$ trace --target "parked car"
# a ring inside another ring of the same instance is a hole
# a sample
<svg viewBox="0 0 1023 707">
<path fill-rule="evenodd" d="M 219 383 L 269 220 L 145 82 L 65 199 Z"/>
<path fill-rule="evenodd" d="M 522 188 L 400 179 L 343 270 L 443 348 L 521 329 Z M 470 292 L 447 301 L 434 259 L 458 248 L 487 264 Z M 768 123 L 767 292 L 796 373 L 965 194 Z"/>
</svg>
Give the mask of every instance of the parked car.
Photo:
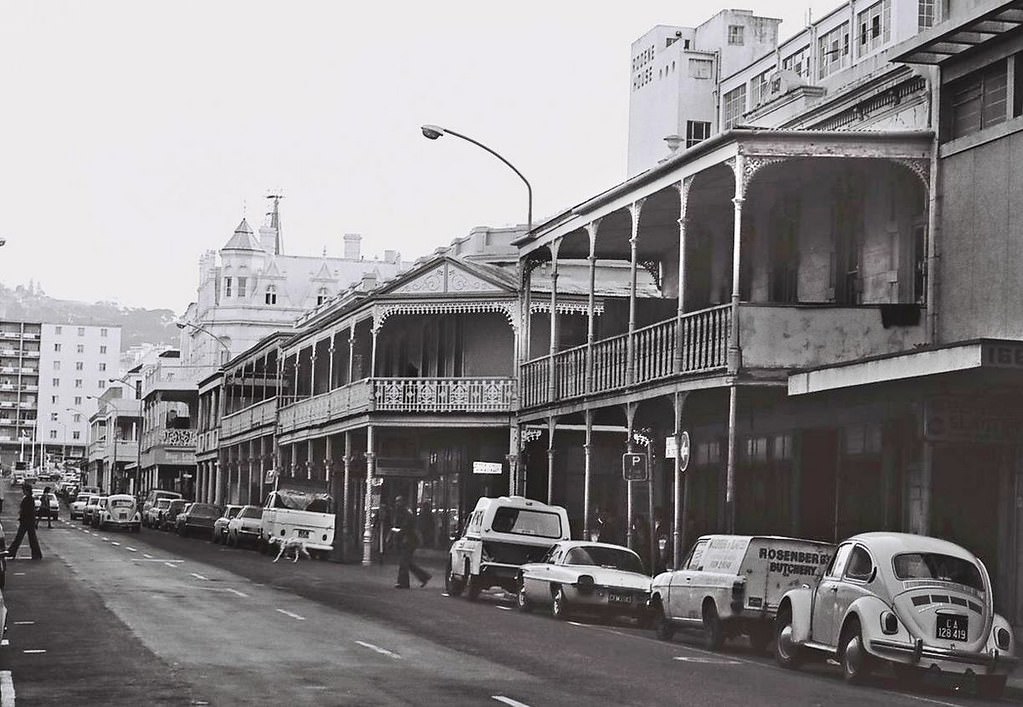
<svg viewBox="0 0 1023 707">
<path fill-rule="evenodd" d="M 550 605 L 554 618 L 565 619 L 578 610 L 594 611 L 608 615 L 626 615 L 639 619 L 641 624 L 647 624 L 649 617 L 650 577 L 644 573 L 642 562 L 638 555 L 626 547 L 604 543 L 577 541 L 567 541 L 555 544 L 541 562 L 525 564 L 521 567 L 518 580 L 517 605 L 521 611 L 527 612 L 537 605 Z"/>
<path fill-rule="evenodd" d="M 59 516 L 59 502 L 54 493 L 50 492 L 46 510 L 42 508 L 42 504 L 43 488 L 34 488 L 32 492 L 34 500 L 36 513 L 36 517 L 42 519 L 50 518 L 56 520 Z"/>
<path fill-rule="evenodd" d="M 333 547 L 335 517 L 332 497 L 328 494 L 299 489 L 276 488 L 268 496 L 263 507 L 261 532 L 256 545 L 265 553 L 271 540 L 282 540 L 288 538 L 297 538 L 302 540 L 306 549 L 314 556 L 324 557 Z"/>
<path fill-rule="evenodd" d="M 166 509 L 161 513 L 158 527 L 162 530 L 176 530 L 176 519 L 179 514 L 184 511 L 190 502 L 179 498 L 171 499 Z"/>
<path fill-rule="evenodd" d="M 169 506 L 172 498 L 167 497 L 163 497 L 158 499 L 153 505 L 143 511 L 143 522 L 146 527 L 151 528 L 161 528 L 163 515 Z"/>
<path fill-rule="evenodd" d="M 857 535 L 841 543 L 817 586 L 795 588 L 784 595 L 777 618 L 776 659 L 782 667 L 795 668 L 812 655 L 837 659 L 847 682 L 862 682 L 876 667 L 889 662 L 901 678 L 911 682 L 925 672 L 942 675 L 957 684 L 975 681 L 977 691 L 982 697 L 997 698 L 1003 693 L 1008 675 L 1018 663 L 1011 624 L 994 612 L 992 584 L 984 564 L 970 552 L 952 542 L 911 534 L 877 532 Z"/>
<path fill-rule="evenodd" d="M 132 496 L 127 494 L 116 494 L 108 497 L 105 506 L 98 509 L 98 526 L 101 530 L 109 527 L 126 529 L 130 532 L 139 532 L 141 523 L 141 517 L 137 507 L 136 499 Z"/>
<path fill-rule="evenodd" d="M 96 498 L 95 505 L 89 517 L 89 522 L 92 527 L 96 528 L 100 528 L 100 523 L 103 512 L 107 509 L 109 497 L 107 496 L 100 496 Z"/>
<path fill-rule="evenodd" d="M 243 506 L 240 505 L 228 504 L 219 518 L 215 519 L 211 535 L 211 541 L 215 543 L 226 542 L 229 521 L 236 516 Z"/>
<path fill-rule="evenodd" d="M 702 629 L 704 648 L 718 651 L 726 639 L 747 634 L 754 651 L 765 652 L 773 636 L 773 623 L 780 602 L 786 591 L 804 584 L 816 584 L 816 578 L 832 557 L 834 547 L 828 543 L 783 537 L 765 536 L 709 535 L 699 538 L 679 570 L 660 573 L 652 580 L 651 601 L 658 638 L 670 640 L 678 626 Z"/>
<path fill-rule="evenodd" d="M 0 590 L 5 588 L 7 565 L 7 545 L 6 536 L 2 524 L 0 524 Z M 0 595 L 0 602 L 2 602 L 2 595 Z"/>
<path fill-rule="evenodd" d="M 244 543 L 256 544 L 260 536 L 262 525 L 263 508 L 255 505 L 244 505 L 236 516 L 229 521 L 228 526 L 227 545 L 239 548 Z"/>
<path fill-rule="evenodd" d="M 221 515 L 220 509 L 216 505 L 196 502 L 191 504 L 183 511 L 176 516 L 175 523 L 176 532 L 183 537 L 187 537 L 191 534 L 196 533 L 208 538 L 212 533 L 214 523 Z"/>
<path fill-rule="evenodd" d="M 151 514 L 150 511 L 157 504 L 157 500 L 162 498 L 171 499 L 179 499 L 183 497 L 180 493 L 172 491 L 160 489 L 151 489 L 147 494 L 143 501 L 141 510 L 144 520 L 154 517 L 159 517 L 159 514 Z M 148 527 L 159 527 L 158 523 L 147 522 Z"/>
<path fill-rule="evenodd" d="M 521 566 L 527 563 L 541 561 L 555 544 L 570 538 L 570 529 L 567 514 L 564 508 L 516 496 L 511 497 L 480 498 L 466 525 L 463 535 L 450 548 L 446 572 L 446 590 L 449 596 L 459 596 L 464 589 L 469 600 L 474 601 L 483 589 L 499 586 L 512 593 L 517 592 Z"/>
<path fill-rule="evenodd" d="M 96 512 L 99 505 L 100 495 L 90 495 L 89 499 L 83 508 L 81 520 L 84 525 L 92 525 L 92 517 Z"/>
<path fill-rule="evenodd" d="M 76 497 L 75 500 L 70 503 L 70 518 L 73 520 L 78 519 L 82 519 L 84 508 L 94 495 L 90 493 L 83 493 L 79 492 Z"/>
</svg>

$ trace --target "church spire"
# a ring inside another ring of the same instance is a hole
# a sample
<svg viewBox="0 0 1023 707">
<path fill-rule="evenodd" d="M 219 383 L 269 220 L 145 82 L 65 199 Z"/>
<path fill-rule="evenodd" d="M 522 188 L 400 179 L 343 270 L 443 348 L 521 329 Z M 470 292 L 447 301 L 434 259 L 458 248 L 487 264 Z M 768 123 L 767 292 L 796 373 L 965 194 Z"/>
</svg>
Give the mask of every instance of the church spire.
<svg viewBox="0 0 1023 707">
<path fill-rule="evenodd" d="M 284 197 L 279 188 L 276 192 L 272 192 L 265 197 L 272 202 L 272 210 L 267 213 L 269 228 L 274 231 L 274 248 L 273 252 L 276 256 L 281 254 L 283 246 L 279 211 L 279 202 Z"/>
</svg>

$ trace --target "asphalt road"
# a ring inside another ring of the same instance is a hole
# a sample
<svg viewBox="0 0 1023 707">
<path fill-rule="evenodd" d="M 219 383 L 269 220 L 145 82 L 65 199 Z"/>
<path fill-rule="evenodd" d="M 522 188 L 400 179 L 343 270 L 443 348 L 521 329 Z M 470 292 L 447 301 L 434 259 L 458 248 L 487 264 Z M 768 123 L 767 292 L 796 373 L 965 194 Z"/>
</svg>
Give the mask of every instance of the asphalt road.
<svg viewBox="0 0 1023 707">
<path fill-rule="evenodd" d="M 39 531 L 45 559 L 11 561 L 5 595 L 9 610 L 8 645 L 0 649 L 0 705 L 15 693 L 17 704 L 318 705 L 730 705 L 748 703 L 764 705 L 982 705 L 987 703 L 948 691 L 898 692 L 891 677 L 880 676 L 867 687 L 846 687 L 835 667 L 820 665 L 793 674 L 738 644 L 719 655 L 700 650 L 696 635 L 685 635 L 668 644 L 631 625 L 585 621 L 562 623 L 542 613 L 521 615 L 498 593 L 485 593 L 477 603 L 445 597 L 439 576 L 426 589 L 393 590 L 394 566 L 364 568 L 319 561 L 276 563 L 260 554 L 144 529 L 140 534 L 103 533 L 63 520 Z M 15 529 L 9 497 L 3 520 L 9 538 Z"/>
</svg>

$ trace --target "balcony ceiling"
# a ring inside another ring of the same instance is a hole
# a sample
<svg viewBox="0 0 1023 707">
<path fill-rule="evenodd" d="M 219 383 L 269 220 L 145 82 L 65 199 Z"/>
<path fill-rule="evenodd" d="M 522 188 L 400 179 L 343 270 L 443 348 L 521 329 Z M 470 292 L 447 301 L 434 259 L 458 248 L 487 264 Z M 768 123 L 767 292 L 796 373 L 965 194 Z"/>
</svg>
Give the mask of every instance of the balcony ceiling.
<svg viewBox="0 0 1023 707">
<path fill-rule="evenodd" d="M 952 59 L 957 59 L 999 40 L 1009 33 L 1018 33 L 1023 26 L 1023 0 L 1014 0 L 1007 2 L 1001 1 L 983 3 L 966 17 L 941 23 L 920 33 L 911 39 L 893 48 L 891 60 L 915 64 L 940 65 Z"/>
</svg>

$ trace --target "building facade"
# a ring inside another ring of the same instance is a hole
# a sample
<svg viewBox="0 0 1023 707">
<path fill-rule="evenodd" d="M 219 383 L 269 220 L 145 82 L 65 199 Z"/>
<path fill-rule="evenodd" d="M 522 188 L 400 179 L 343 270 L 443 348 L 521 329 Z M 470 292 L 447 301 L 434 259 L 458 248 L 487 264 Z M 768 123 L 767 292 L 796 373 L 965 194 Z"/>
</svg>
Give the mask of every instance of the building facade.
<svg viewBox="0 0 1023 707">
<path fill-rule="evenodd" d="M 39 383 L 42 324 L 17 321 L 0 321 L 0 465 L 7 470 L 13 468 L 16 462 L 24 463 L 28 467 L 35 467 L 40 452 L 37 437 L 36 428 L 39 411 Z"/>
</svg>

